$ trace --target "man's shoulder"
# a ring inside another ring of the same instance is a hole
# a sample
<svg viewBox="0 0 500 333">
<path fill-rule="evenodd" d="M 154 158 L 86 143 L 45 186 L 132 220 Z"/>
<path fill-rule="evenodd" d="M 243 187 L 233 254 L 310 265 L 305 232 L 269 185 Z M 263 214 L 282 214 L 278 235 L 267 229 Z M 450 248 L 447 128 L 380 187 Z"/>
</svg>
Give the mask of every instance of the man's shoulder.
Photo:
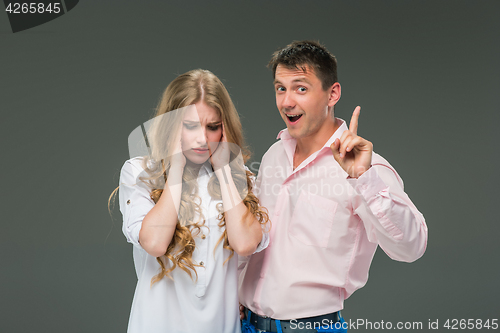
<svg viewBox="0 0 500 333">
<path fill-rule="evenodd" d="M 380 167 L 384 167 L 390 169 L 395 175 L 399 182 L 403 185 L 403 181 L 395 169 L 385 158 L 378 154 L 374 152 L 372 154 L 372 166 Z"/>
<path fill-rule="evenodd" d="M 283 143 L 282 140 L 278 140 L 270 146 L 264 155 L 263 154 L 262 161 L 263 161 L 271 156 L 274 156 L 279 153 L 284 151 Z"/>
<path fill-rule="evenodd" d="M 386 165 L 392 167 L 386 159 L 379 154 L 373 151 L 372 154 L 372 165 Z"/>
<path fill-rule="evenodd" d="M 278 140 L 270 146 L 265 154 L 273 153 L 283 150 L 283 143 L 281 139 Z"/>
</svg>

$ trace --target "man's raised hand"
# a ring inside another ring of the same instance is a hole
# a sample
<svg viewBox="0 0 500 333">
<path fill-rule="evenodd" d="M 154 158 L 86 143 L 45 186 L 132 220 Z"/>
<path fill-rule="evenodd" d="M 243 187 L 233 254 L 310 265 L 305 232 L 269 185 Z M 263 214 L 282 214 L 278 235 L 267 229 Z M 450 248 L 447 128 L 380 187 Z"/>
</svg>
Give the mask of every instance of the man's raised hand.
<svg viewBox="0 0 500 333">
<path fill-rule="evenodd" d="M 355 109 L 351 118 L 349 129 L 344 131 L 340 139 L 336 139 L 330 146 L 335 159 L 344 170 L 353 178 L 357 178 L 369 169 L 371 165 L 372 154 L 373 150 L 373 144 L 369 141 L 357 136 L 358 120 L 360 112 L 360 106 L 357 106 Z"/>
</svg>

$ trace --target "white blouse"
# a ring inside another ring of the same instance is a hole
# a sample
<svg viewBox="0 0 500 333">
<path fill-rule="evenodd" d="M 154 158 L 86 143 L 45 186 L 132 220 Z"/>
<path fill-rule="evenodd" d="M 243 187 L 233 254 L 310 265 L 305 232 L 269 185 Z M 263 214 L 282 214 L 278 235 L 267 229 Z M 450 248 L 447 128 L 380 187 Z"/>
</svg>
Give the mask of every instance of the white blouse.
<svg viewBox="0 0 500 333">
<path fill-rule="evenodd" d="M 133 244 L 133 256 L 138 281 L 132 305 L 127 333 L 202 333 L 240 333 L 240 328 L 237 287 L 238 279 L 238 256 L 235 252 L 229 261 L 223 264 L 231 252 L 222 248 L 222 241 L 215 247 L 224 230 L 218 226 L 216 205 L 223 201 L 212 199 L 207 190 L 207 185 L 213 171 L 205 165 L 201 167 L 198 179 L 198 194 L 201 199 L 201 208 L 206 221 L 200 235 L 195 238 L 196 248 L 191 259 L 202 267 L 195 267 L 198 277 L 197 281 L 194 273 L 192 280 L 184 270 L 176 268 L 170 274 L 173 279 L 165 277 L 151 287 L 151 279 L 160 272 L 160 266 L 155 257 L 148 254 L 139 243 L 139 233 L 143 219 L 154 205 L 154 201 L 150 197 L 150 189 L 137 177 L 144 176 L 143 157 L 136 157 L 125 162 L 120 175 L 119 202 L 123 218 L 123 232 L 129 242 Z M 268 233 L 263 233 L 263 238 L 256 252 L 263 250 L 269 243 Z"/>
</svg>

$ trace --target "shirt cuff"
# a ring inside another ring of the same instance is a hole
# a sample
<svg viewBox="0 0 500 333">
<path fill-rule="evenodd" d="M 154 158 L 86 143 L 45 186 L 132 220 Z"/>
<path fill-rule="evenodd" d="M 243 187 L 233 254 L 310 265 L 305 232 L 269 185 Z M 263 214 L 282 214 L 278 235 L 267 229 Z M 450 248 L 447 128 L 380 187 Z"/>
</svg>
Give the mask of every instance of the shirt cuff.
<svg viewBox="0 0 500 333">
<path fill-rule="evenodd" d="M 254 253 L 256 253 L 260 252 L 265 249 L 266 249 L 269 244 L 269 233 L 267 232 L 263 232 L 262 238 L 261 241 L 258 246 Z"/>
</svg>

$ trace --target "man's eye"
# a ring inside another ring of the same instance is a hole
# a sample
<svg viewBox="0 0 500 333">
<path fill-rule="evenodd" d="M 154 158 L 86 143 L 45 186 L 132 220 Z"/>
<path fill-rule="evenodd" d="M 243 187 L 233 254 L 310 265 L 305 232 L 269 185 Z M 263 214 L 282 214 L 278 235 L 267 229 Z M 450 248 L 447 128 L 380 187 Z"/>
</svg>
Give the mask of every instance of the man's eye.
<svg viewBox="0 0 500 333">
<path fill-rule="evenodd" d="M 304 87 L 299 87 L 298 90 L 300 92 L 306 92 L 307 89 Z"/>
<path fill-rule="evenodd" d="M 276 91 L 283 92 L 285 91 L 285 88 L 283 87 L 278 87 L 277 86 Z"/>
</svg>

